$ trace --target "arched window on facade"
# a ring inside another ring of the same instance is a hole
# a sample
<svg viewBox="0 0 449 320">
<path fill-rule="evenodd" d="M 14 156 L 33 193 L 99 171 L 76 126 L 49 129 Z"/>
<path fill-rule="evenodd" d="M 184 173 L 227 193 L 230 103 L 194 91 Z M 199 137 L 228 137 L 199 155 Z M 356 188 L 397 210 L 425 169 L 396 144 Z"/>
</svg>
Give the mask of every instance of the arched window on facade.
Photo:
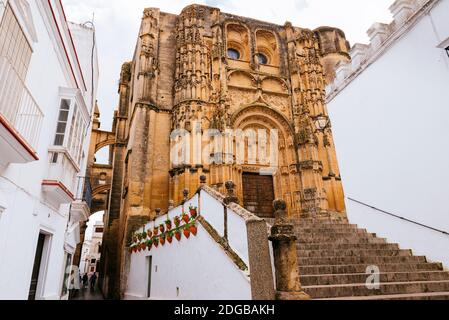
<svg viewBox="0 0 449 320">
<path fill-rule="evenodd" d="M 279 54 L 278 43 L 275 35 L 271 31 L 261 30 L 256 31 L 256 40 L 257 48 L 256 57 L 257 61 L 260 65 L 279 66 L 279 60 L 280 62 Z"/>
<path fill-rule="evenodd" d="M 247 28 L 241 25 L 232 23 L 227 25 L 226 31 L 227 31 L 227 59 L 238 60 L 248 62 L 250 61 L 250 49 L 249 32 Z"/>
</svg>

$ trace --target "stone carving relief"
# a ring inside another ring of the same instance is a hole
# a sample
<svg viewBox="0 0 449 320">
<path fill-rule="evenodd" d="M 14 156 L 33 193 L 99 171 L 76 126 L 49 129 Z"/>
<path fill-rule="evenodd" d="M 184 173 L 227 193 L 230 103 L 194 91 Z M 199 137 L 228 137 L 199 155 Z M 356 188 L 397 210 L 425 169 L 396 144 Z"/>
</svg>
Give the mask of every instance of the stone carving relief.
<svg viewBox="0 0 449 320">
<path fill-rule="evenodd" d="M 291 118 L 291 114 L 289 111 L 290 104 L 290 100 L 289 96 L 283 96 L 271 94 L 263 94 L 263 99 L 267 102 L 269 106 L 277 110 L 282 113 L 289 118 Z"/>
<path fill-rule="evenodd" d="M 229 97 L 231 108 L 231 110 L 236 110 L 242 107 L 243 106 L 248 105 L 255 101 L 256 99 L 256 93 L 258 93 L 254 90 L 233 89 L 229 89 Z"/>
</svg>

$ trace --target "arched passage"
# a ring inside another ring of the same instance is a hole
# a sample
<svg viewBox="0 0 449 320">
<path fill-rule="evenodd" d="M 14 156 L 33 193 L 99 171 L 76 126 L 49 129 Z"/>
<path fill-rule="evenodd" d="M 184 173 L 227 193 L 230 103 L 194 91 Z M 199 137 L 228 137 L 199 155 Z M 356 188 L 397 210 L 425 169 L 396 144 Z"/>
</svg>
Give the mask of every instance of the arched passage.
<svg viewBox="0 0 449 320">
<path fill-rule="evenodd" d="M 101 142 L 97 144 L 96 143 L 95 149 L 95 153 L 96 153 L 101 150 L 101 149 L 105 147 L 114 145 L 115 143 L 115 136 L 113 139 L 109 139 Z"/>
</svg>

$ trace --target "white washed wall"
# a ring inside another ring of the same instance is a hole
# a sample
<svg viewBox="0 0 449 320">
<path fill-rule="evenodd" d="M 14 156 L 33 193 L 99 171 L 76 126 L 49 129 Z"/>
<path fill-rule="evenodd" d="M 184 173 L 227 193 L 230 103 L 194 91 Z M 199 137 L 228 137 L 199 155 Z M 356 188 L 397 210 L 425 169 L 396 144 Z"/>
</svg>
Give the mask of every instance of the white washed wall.
<svg viewBox="0 0 449 320">
<path fill-rule="evenodd" d="M 246 221 L 232 210 L 228 210 L 228 234 L 229 244 L 245 263 L 249 266 L 249 258 L 248 245 L 247 230 Z"/>
<path fill-rule="evenodd" d="M 205 192 L 202 192 L 201 197 L 202 195 L 201 213 L 205 219 L 209 222 L 222 237 L 224 236 L 224 217 L 223 212 L 224 209 L 223 204 L 215 200 L 212 196 Z"/>
<path fill-rule="evenodd" d="M 43 271 L 45 275 L 42 290 L 37 293 L 37 299 L 60 299 L 64 270 L 64 248 L 72 254 L 76 243 L 76 234 L 65 235 L 69 214 L 69 204 L 54 209 L 43 201 L 41 191 L 41 184 L 43 180 L 48 178 L 49 161 L 48 156 L 48 147 L 53 144 L 59 107 L 59 87 L 72 87 L 67 69 L 62 67 L 63 63 L 56 51 L 56 47 L 51 37 L 57 35 L 50 35 L 40 7 L 40 1 L 29 1 L 33 20 L 37 34 L 37 42 L 33 43 L 33 52 L 25 83 L 38 104 L 44 113 L 44 120 L 39 138 L 37 153 L 40 160 L 26 164 L 11 164 L 6 168 L 0 168 L 0 190 L 7 203 L 7 209 L 0 217 L 0 300 L 5 299 L 26 300 L 28 296 L 39 230 L 43 230 L 52 235 L 48 256 L 46 261 L 47 268 Z M 88 147 L 89 135 L 85 139 L 85 151 Z M 81 167 L 85 168 L 85 160 Z"/>
<path fill-rule="evenodd" d="M 447 202 L 449 194 L 449 58 L 444 50 L 437 47 L 449 37 L 449 0 L 443 0 L 402 38 L 397 41 L 376 61 L 354 80 L 329 103 L 329 108 L 346 195 L 377 207 L 449 232 L 449 214 Z M 449 237 L 380 214 L 348 202 L 349 220 L 401 244 L 402 248 L 413 248 L 417 254 L 424 254 L 433 260 L 442 261 L 449 267 Z"/>
<path fill-rule="evenodd" d="M 175 238 L 172 244 L 167 243 L 163 246 L 131 255 L 130 270 L 128 276 L 127 288 L 125 295 L 126 299 L 148 299 L 148 257 L 152 256 L 153 261 L 151 299 L 170 300 L 182 299 L 193 300 L 213 300 L 228 299 L 251 300 L 251 288 L 248 275 L 240 270 L 198 222 L 198 235 L 185 239 L 184 235 L 180 243 Z M 231 248 L 239 254 L 240 258 L 248 264 L 247 230 L 243 219 L 228 209 L 228 219 L 229 240 Z M 206 192 L 201 191 L 201 215 L 219 232 L 223 232 L 224 224 L 223 205 Z M 184 210 L 188 210 L 189 205 L 198 206 L 198 195 L 186 203 Z M 171 218 L 182 213 L 182 207 L 177 207 L 169 213 Z M 166 221 L 166 215 L 156 220 L 156 226 Z M 154 223 L 146 225 L 146 229 L 153 229 Z"/>
</svg>

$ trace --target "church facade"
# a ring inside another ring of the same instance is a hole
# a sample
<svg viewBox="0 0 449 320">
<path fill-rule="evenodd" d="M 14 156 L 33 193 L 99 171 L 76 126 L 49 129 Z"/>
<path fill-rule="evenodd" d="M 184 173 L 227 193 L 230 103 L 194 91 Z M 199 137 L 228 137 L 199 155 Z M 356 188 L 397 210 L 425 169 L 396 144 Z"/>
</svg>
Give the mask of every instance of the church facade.
<svg viewBox="0 0 449 320">
<path fill-rule="evenodd" d="M 164 212 L 181 204 L 183 200 L 194 195 L 200 186 L 202 176 L 217 193 L 226 194 L 226 181 L 235 182 L 235 193 L 241 206 L 261 218 L 268 219 L 274 218 L 273 200 L 280 199 L 286 201 L 288 216 L 295 219 L 323 216 L 346 220 L 344 196 L 329 117 L 325 103 L 326 97 L 325 87 L 334 77 L 334 68 L 337 63 L 350 60 L 348 43 L 343 32 L 335 28 L 323 27 L 313 30 L 296 27 L 287 22 L 282 26 L 224 13 L 216 8 L 199 5 L 187 6 L 179 15 L 164 13 L 154 8 L 145 9 L 133 59 L 122 66 L 119 88 L 120 102 L 114 118 L 115 143 L 111 154 L 113 167 L 110 195 L 106 218 L 104 245 L 101 269 L 103 291 L 111 298 L 121 298 L 126 282 L 123 276 L 126 272 L 126 253 L 136 228 L 156 218 L 158 212 Z"/>
</svg>

